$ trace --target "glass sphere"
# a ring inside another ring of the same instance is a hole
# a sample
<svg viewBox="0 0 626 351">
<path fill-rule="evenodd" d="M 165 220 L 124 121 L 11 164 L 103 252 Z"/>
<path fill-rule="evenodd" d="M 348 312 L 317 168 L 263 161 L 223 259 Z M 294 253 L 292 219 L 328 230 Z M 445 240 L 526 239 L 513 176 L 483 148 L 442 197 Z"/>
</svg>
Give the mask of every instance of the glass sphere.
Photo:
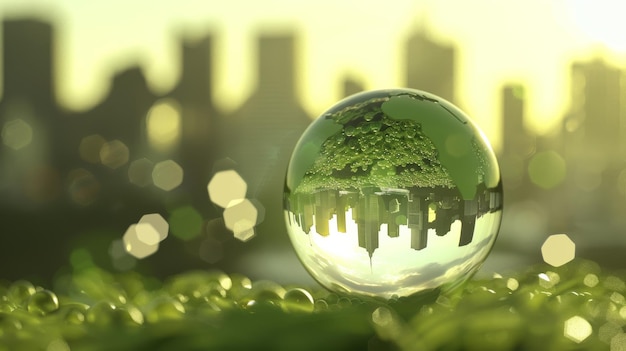
<svg viewBox="0 0 626 351">
<path fill-rule="evenodd" d="M 465 114 L 449 102 L 429 93 L 411 89 L 391 89 L 365 92 L 348 97 L 332 107 L 309 126 L 296 145 L 287 170 L 284 198 L 285 219 L 291 241 L 300 260 L 312 276 L 326 288 L 338 292 L 381 297 L 406 296 L 432 289 L 450 290 L 469 279 L 486 258 L 496 239 L 502 215 L 502 186 L 496 158 L 487 138 Z"/>
</svg>

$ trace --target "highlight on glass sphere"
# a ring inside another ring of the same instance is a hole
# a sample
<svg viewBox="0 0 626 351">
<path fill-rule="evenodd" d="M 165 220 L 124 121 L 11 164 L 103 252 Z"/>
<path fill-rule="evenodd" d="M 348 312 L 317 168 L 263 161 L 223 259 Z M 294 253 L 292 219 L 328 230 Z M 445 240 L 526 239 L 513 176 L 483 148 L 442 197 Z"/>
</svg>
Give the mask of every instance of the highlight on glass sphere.
<svg viewBox="0 0 626 351">
<path fill-rule="evenodd" d="M 359 93 L 340 101 L 312 123 L 302 135 L 294 150 L 287 170 L 284 198 L 285 219 L 291 241 L 300 260 L 312 276 L 321 284 L 332 291 L 385 298 L 408 296 L 423 291 L 438 289 L 445 292 L 459 286 L 475 273 L 489 253 L 497 237 L 502 213 L 502 186 L 496 158 L 487 138 L 466 115 L 451 103 L 430 93 L 411 89 L 389 89 Z"/>
</svg>

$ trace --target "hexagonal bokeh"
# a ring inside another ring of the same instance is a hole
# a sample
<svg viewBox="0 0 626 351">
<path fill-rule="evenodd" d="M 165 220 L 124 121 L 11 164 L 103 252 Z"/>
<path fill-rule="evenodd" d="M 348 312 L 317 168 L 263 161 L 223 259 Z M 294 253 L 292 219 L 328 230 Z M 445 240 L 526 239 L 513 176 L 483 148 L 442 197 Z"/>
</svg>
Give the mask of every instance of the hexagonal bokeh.
<svg viewBox="0 0 626 351">
<path fill-rule="evenodd" d="M 256 235 L 255 234 L 254 227 L 263 221 L 264 213 L 264 208 L 259 202 L 254 200 L 245 199 L 234 204 L 231 201 L 231 205 L 225 209 L 223 214 L 225 226 L 234 233 L 234 237 L 242 241 L 247 241 Z"/>
<path fill-rule="evenodd" d="M 253 238 L 256 234 L 254 227 L 250 228 L 245 224 L 240 227 L 236 225 L 234 229 L 233 228 L 234 237 L 239 240 L 243 242 L 246 242 Z"/>
<path fill-rule="evenodd" d="M 612 338 L 620 333 L 622 333 L 622 329 L 621 325 L 618 324 L 613 322 L 607 322 L 598 329 L 598 339 L 603 342 L 607 344 L 610 344 Z"/>
<path fill-rule="evenodd" d="M 542 255 L 545 262 L 555 267 L 561 266 L 571 261 L 575 258 L 575 243 L 565 234 L 556 234 L 548 237 L 541 248 Z"/>
<path fill-rule="evenodd" d="M 4 125 L 1 132 L 2 142 L 7 146 L 15 150 L 21 149 L 29 145 L 32 141 L 33 135 L 33 131 L 31 126 L 27 122 L 20 118 L 8 121 Z"/>
<path fill-rule="evenodd" d="M 579 316 L 574 316 L 565 321 L 564 326 L 564 336 L 573 341 L 579 343 L 585 340 L 592 332 L 592 327 L 590 323 L 585 319 Z"/>
<path fill-rule="evenodd" d="M 81 139 L 79 146 L 79 154 L 82 160 L 95 164 L 102 162 L 101 161 L 100 156 L 100 152 L 102 148 L 106 141 L 103 137 L 97 134 L 92 134 Z"/>
<path fill-rule="evenodd" d="M 99 153 L 102 164 L 112 169 L 116 169 L 122 166 L 128 162 L 129 158 L 129 149 L 122 141 L 118 140 L 112 140 L 112 141 L 104 143 L 101 148 Z"/>
<path fill-rule="evenodd" d="M 86 206 L 94 202 L 98 197 L 100 190 L 100 183 L 92 173 L 82 168 L 78 168 L 69 172 L 68 177 L 68 190 L 71 198 L 77 205 Z"/>
<path fill-rule="evenodd" d="M 152 174 L 154 166 L 153 162 L 146 158 L 142 158 L 132 162 L 129 167 L 128 172 L 129 181 L 137 186 L 144 187 L 152 183 Z"/>
<path fill-rule="evenodd" d="M 234 170 L 219 171 L 214 175 L 208 184 L 207 188 L 209 196 L 212 202 L 221 207 L 224 208 L 228 207 L 231 202 L 244 199 L 247 191 L 247 185 L 244 179 Z"/>
<path fill-rule="evenodd" d="M 137 223 L 135 229 L 138 241 L 139 240 L 147 245 L 152 246 L 157 245 L 160 241 L 160 235 L 156 228 L 150 223 L 145 222 L 143 223 Z"/>
<path fill-rule="evenodd" d="M 156 244 L 148 244 L 141 240 L 140 236 L 142 236 L 138 232 L 138 224 L 132 224 L 128 228 L 123 237 L 124 246 L 127 252 L 136 258 L 141 259 L 150 256 L 158 251 L 158 240 Z"/>
<path fill-rule="evenodd" d="M 125 246 L 123 239 L 117 239 L 113 241 L 109 247 L 109 254 L 111 258 L 114 268 L 122 271 L 131 269 L 135 266 L 136 262 L 136 258 L 127 252 Z"/>
<path fill-rule="evenodd" d="M 163 241 L 168 236 L 169 226 L 167 222 L 160 214 L 157 213 L 147 214 L 141 217 L 137 224 L 147 224 L 155 229 L 159 236 L 159 241 Z"/>
<path fill-rule="evenodd" d="M 229 230 L 234 230 L 236 227 L 241 228 L 252 228 L 259 223 L 258 220 L 258 210 L 248 198 L 238 203 L 225 209 L 223 214 L 225 225 Z"/>
<path fill-rule="evenodd" d="M 201 234 L 204 220 L 198 211 L 192 206 L 183 206 L 173 210 L 169 218 L 171 234 L 183 240 L 189 240 L 194 238 Z"/>
<path fill-rule="evenodd" d="M 152 179 L 155 186 L 161 189 L 166 191 L 170 191 L 180 186 L 183 180 L 184 172 L 181 166 L 173 160 L 167 160 L 157 163 L 155 166 L 152 173 Z"/>
<path fill-rule="evenodd" d="M 228 230 L 225 226 L 224 220 L 221 216 L 220 218 L 214 218 L 205 222 L 204 227 L 204 231 L 208 237 L 216 240 L 220 242 L 224 242 L 229 240 L 233 238 L 232 231 Z"/>
<path fill-rule="evenodd" d="M 610 351 L 626 351 L 626 333 L 620 332 L 611 338 L 610 343 Z"/>
<path fill-rule="evenodd" d="M 262 203 L 258 200 L 253 198 L 254 199 L 247 199 L 248 202 L 252 204 L 255 208 L 257 212 L 257 216 L 256 225 L 258 225 L 264 221 L 265 217 L 265 208 Z"/>
</svg>

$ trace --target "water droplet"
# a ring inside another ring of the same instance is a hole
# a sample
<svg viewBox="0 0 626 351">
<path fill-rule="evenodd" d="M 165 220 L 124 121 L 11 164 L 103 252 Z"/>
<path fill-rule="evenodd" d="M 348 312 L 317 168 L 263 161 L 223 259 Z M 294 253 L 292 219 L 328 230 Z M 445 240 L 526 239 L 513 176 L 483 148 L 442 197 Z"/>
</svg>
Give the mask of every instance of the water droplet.
<svg viewBox="0 0 626 351">
<path fill-rule="evenodd" d="M 11 284 L 8 290 L 8 296 L 12 302 L 18 305 L 22 305 L 26 303 L 32 294 L 33 295 L 36 291 L 34 286 L 31 282 L 23 280 L 18 280 Z"/>
<path fill-rule="evenodd" d="M 328 310 L 328 304 L 325 300 L 321 299 L 319 299 L 314 302 L 314 311 L 319 312 Z"/>
<path fill-rule="evenodd" d="M 76 303 L 66 304 L 62 305 L 59 309 L 64 321 L 69 324 L 78 325 L 82 324 L 86 319 L 86 312 L 89 308 L 89 306 L 84 304 Z"/>
<path fill-rule="evenodd" d="M 312 312 L 314 309 L 314 303 L 313 299 L 311 295 L 307 290 L 300 288 L 295 288 L 290 290 L 285 293 L 283 301 L 283 305 L 284 309 L 290 312 Z"/>
<path fill-rule="evenodd" d="M 174 320 L 181 319 L 185 313 L 185 309 L 182 303 L 175 299 L 166 297 L 161 297 L 153 300 L 147 310 L 146 315 L 146 320 L 151 323 L 153 323 L 164 320 Z"/>
<path fill-rule="evenodd" d="M 114 315 L 114 311 L 116 307 L 112 304 L 108 302 L 104 301 L 99 301 L 90 307 L 86 312 L 85 318 L 88 323 L 99 326 L 103 327 L 108 325 L 112 323 L 115 319 Z"/>
<path fill-rule="evenodd" d="M 382 90 L 358 94 L 332 108 L 311 124 L 295 148 L 287 171 L 285 191 L 285 216 L 290 238 L 300 259 L 315 279 L 332 291 L 390 298 L 393 294 L 404 296 L 431 289 L 451 290 L 467 280 L 487 256 L 496 239 L 502 214 L 502 187 L 496 158 L 483 133 L 455 106 L 430 94 L 407 89 L 403 90 Z"/>
<path fill-rule="evenodd" d="M 390 311 L 385 307 L 378 307 L 372 314 L 372 320 L 376 325 L 384 327 L 389 325 L 392 321 L 392 315 Z"/>
<path fill-rule="evenodd" d="M 42 316 L 55 311 L 59 309 L 59 302 L 57 297 L 52 291 L 46 290 L 40 290 L 31 295 L 28 302 L 27 307 L 28 311 L 34 314 Z"/>
</svg>

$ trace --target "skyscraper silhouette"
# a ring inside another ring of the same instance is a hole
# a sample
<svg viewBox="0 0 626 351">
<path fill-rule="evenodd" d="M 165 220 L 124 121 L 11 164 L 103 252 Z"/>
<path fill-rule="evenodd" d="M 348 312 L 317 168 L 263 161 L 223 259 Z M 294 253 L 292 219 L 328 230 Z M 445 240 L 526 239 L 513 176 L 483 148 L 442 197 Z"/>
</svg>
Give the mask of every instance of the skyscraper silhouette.
<svg viewBox="0 0 626 351">
<path fill-rule="evenodd" d="M 621 70 L 606 63 L 599 58 L 589 62 L 577 62 L 573 64 L 571 69 L 572 77 L 572 103 L 570 132 L 578 133 L 584 148 L 590 150 L 589 146 L 594 145 L 593 149 L 597 152 L 598 156 L 607 157 L 616 156 L 615 153 L 619 150 L 618 145 L 623 145 L 625 135 L 621 135 L 626 113 L 626 108 L 622 97 L 624 90 L 621 83 L 623 74 Z"/>
<path fill-rule="evenodd" d="M 272 235 L 283 235 L 285 231 L 282 221 L 282 195 L 285 172 L 292 150 L 301 134 L 311 121 L 299 103 L 296 92 L 298 75 L 295 66 L 295 37 L 291 34 L 284 35 L 262 35 L 258 37 L 257 45 L 258 55 L 257 77 L 252 95 L 227 121 L 228 129 L 226 135 L 228 139 L 225 143 L 225 153 L 239 164 L 242 175 L 248 184 L 248 196 L 259 198 L 266 208 L 265 222 L 260 225 L 259 232 L 266 230 Z"/>
<path fill-rule="evenodd" d="M 16 98 L 28 100 L 28 104 L 41 108 L 49 108 L 54 105 L 54 32 L 51 24 L 31 19 L 16 19 L 3 21 L 3 100 L 10 100 Z"/>
<path fill-rule="evenodd" d="M 502 87 L 502 108 L 501 112 L 502 120 L 502 154 L 507 155 L 516 154 L 519 156 L 526 156 L 531 153 L 532 141 L 525 125 L 525 101 L 524 97 L 525 93 L 523 86 L 515 84 L 510 84 Z"/>
<path fill-rule="evenodd" d="M 83 117 L 70 121 L 76 130 L 75 149 L 77 149 L 81 138 L 90 134 L 99 134 L 108 140 L 118 139 L 125 143 L 130 150 L 131 159 L 135 158 L 142 149 L 144 144 L 141 137 L 144 133 L 146 115 L 150 107 L 154 102 L 156 98 L 147 85 L 144 73 L 140 66 L 131 66 L 116 73 L 112 80 L 109 94 L 102 102 L 90 110 L 85 112 Z"/>
<path fill-rule="evenodd" d="M 342 96 L 345 97 L 355 94 L 364 90 L 364 88 L 361 82 L 352 77 L 346 77 L 343 79 L 342 92 Z"/>
<path fill-rule="evenodd" d="M 200 204 L 205 198 L 204 191 L 209 180 L 214 158 L 220 146 L 221 115 L 214 106 L 212 85 L 213 79 L 213 36 L 209 34 L 197 40 L 193 41 L 184 37 L 181 41 L 180 54 L 182 63 L 180 80 L 170 95 L 181 105 L 181 112 L 182 132 L 179 152 L 181 165 L 185 171 L 187 188 L 197 195 Z"/>
<path fill-rule="evenodd" d="M 0 204 L 16 207 L 20 206 L 26 198 L 22 194 L 23 181 L 31 176 L 33 170 L 55 164 L 63 157 L 59 143 L 62 138 L 63 127 L 59 122 L 54 93 L 54 31 L 49 23 L 31 19 L 12 19 L 3 21 L 3 62 L 2 66 L 3 86 L 3 97 L 0 103 L 0 128 L 17 121 L 31 130 L 32 138 L 18 151 L 0 145 Z"/>
<path fill-rule="evenodd" d="M 507 187 L 507 191 L 518 191 L 527 184 L 524 183 L 527 178 L 526 171 L 529 156 L 534 152 L 535 144 L 534 138 L 528 131 L 525 125 L 525 92 L 523 86 L 515 84 L 508 84 L 503 87 L 501 91 L 501 97 L 502 105 L 501 110 L 502 132 L 502 147 L 500 153 L 500 165 L 505 187 Z"/>
<path fill-rule="evenodd" d="M 419 29 L 410 35 L 406 43 L 405 49 L 406 71 L 406 86 L 412 88 L 427 91 L 443 98 L 451 102 L 455 100 L 454 90 L 455 76 L 455 48 L 452 46 L 444 45 L 429 38 L 427 33 L 423 29 Z"/>
</svg>

